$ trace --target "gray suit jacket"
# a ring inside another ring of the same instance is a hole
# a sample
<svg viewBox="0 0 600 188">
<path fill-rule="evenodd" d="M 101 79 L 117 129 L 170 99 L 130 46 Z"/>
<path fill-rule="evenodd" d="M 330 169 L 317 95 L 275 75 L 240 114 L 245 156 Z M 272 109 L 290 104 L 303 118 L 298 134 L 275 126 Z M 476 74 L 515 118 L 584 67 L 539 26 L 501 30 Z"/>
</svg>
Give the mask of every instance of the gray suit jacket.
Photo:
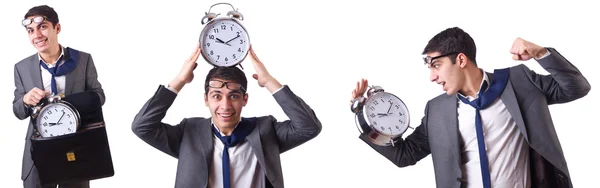
<svg viewBox="0 0 600 188">
<path fill-rule="evenodd" d="M 532 71 L 522 64 L 510 68 L 510 79 L 502 94 L 501 98 L 530 147 L 530 156 L 532 187 L 572 187 L 571 179 L 559 140 L 555 131 L 548 105 L 573 101 L 587 95 L 591 87 L 579 70 L 553 48 L 547 48 L 551 55 L 538 61 L 541 66 L 551 74 L 549 75 L 539 75 Z M 460 167 L 461 161 L 457 113 L 458 98 L 454 95 L 450 96 L 442 94 L 427 102 L 425 110 L 425 116 L 421 119 L 421 123 L 413 133 L 393 147 L 383 147 L 374 145 L 368 142 L 362 134 L 360 138 L 381 154 L 400 167 L 412 165 L 432 153 L 437 187 L 461 187 L 461 183 L 464 181 Z M 491 80 L 493 80 L 493 74 L 487 73 Z"/>
<path fill-rule="evenodd" d="M 163 86 L 159 86 L 153 97 L 149 99 L 136 116 L 132 125 L 132 131 L 141 139 L 157 149 L 178 159 L 178 164 L 175 187 L 180 188 L 188 187 L 193 188 L 208 187 L 209 174 L 212 163 L 213 149 L 213 132 L 210 118 L 185 118 L 178 124 L 173 126 L 161 122 L 170 107 L 176 98 L 176 94 Z M 316 137 L 320 132 L 322 127 L 313 110 L 291 91 L 288 85 L 272 95 L 290 119 L 280 122 L 270 115 L 257 118 L 257 124 L 253 131 L 245 138 L 250 144 L 269 183 L 276 188 L 284 188 L 283 176 L 280 161 L 280 154 L 304 143 Z"/>
<path fill-rule="evenodd" d="M 41 75 L 40 59 L 36 53 L 18 62 L 14 67 L 14 79 L 15 85 L 13 105 L 13 111 L 15 116 L 21 120 L 28 118 L 32 111 L 23 104 L 23 96 L 28 92 L 35 87 L 44 90 Z M 79 56 L 75 69 L 66 75 L 65 95 L 86 91 L 96 91 L 100 97 L 101 103 L 104 104 L 105 96 L 102 87 L 97 78 L 97 72 L 91 55 L 85 52 L 79 51 Z M 22 174 L 21 179 L 24 180 L 28 177 L 33 166 L 30 149 L 31 144 L 30 139 L 33 133 L 34 122 L 30 121 L 26 135 L 26 142 L 23 155 Z M 64 48 L 64 59 L 71 57 L 68 48 Z"/>
</svg>

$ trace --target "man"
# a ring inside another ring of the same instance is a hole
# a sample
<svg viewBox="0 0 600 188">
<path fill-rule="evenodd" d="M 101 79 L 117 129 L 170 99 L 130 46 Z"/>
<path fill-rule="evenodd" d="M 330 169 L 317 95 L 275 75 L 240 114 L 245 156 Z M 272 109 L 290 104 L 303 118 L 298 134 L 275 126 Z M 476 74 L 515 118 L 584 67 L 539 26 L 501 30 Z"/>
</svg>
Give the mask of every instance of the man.
<svg viewBox="0 0 600 188">
<path fill-rule="evenodd" d="M 534 58 L 550 75 L 538 75 L 522 64 L 490 73 L 477 67 L 476 57 L 476 47 L 472 38 L 460 28 L 454 27 L 443 31 L 433 37 L 423 51 L 426 55 L 425 62 L 430 71 L 430 80 L 441 85 L 446 93 L 429 100 L 426 105 L 425 114 L 416 130 L 404 140 L 400 139 L 393 147 L 381 147 L 368 142 L 362 134 L 360 138 L 399 167 L 412 165 L 432 153 L 437 187 L 573 187 L 565 159 L 547 105 L 570 102 L 583 97 L 590 91 L 590 85 L 577 68 L 552 48 L 545 48 L 520 38 L 515 39 L 510 52 L 515 60 L 526 61 Z M 359 97 L 365 92 L 368 81 L 363 79 L 353 92 L 353 98 Z"/>
<path fill-rule="evenodd" d="M 94 63 L 90 54 L 67 47 L 62 46 L 58 41 L 58 35 L 61 30 L 61 26 L 59 22 L 58 16 L 54 9 L 46 5 L 32 7 L 25 15 L 22 24 L 25 28 L 28 34 L 31 44 L 36 48 L 38 52 L 22 60 L 15 65 L 14 72 L 14 79 L 15 85 L 13 105 L 13 111 L 16 117 L 21 120 L 28 118 L 32 112 L 31 107 L 36 106 L 40 100 L 49 95 L 68 95 L 74 93 L 88 91 L 95 91 L 99 96 L 103 105 L 105 100 L 105 96 L 102 87 L 97 78 L 97 73 Z M 34 131 L 34 123 L 31 119 L 25 136 L 26 141 L 23 158 L 22 174 L 21 178 L 24 182 L 24 188 L 56 187 L 57 185 L 52 185 L 42 186 L 39 181 L 39 177 L 38 172 L 32 161 L 30 148 L 31 146 L 30 139 Z M 89 181 L 77 183 L 65 184 L 58 185 L 61 187 L 89 187 Z"/>
<path fill-rule="evenodd" d="M 251 187 L 255 188 L 272 187 L 279 188 L 284 187 L 283 177 L 280 159 L 280 154 L 298 146 L 316 137 L 321 131 L 321 124 L 312 109 L 293 93 L 287 85 L 282 85 L 274 78 L 270 74 L 251 48 L 249 52 L 256 72 L 252 77 L 257 80 L 259 86 L 267 88 L 289 118 L 285 121 L 277 121 L 272 115 L 253 118 L 241 117 L 242 108 L 248 103 L 247 82 L 245 74 L 239 69 L 235 67 L 224 68 L 216 67 L 210 70 L 206 77 L 205 84 L 204 102 L 211 112 L 211 118 L 186 118 L 176 125 L 170 125 L 161 122 L 183 86 L 193 80 L 193 71 L 196 67 L 196 61 L 201 51 L 198 44 L 193 54 L 185 63 L 179 74 L 166 86 L 159 86 L 153 97 L 149 99 L 136 116 L 132 125 L 133 132 L 144 141 L 157 149 L 178 159 L 178 166 L 175 187 Z"/>
</svg>

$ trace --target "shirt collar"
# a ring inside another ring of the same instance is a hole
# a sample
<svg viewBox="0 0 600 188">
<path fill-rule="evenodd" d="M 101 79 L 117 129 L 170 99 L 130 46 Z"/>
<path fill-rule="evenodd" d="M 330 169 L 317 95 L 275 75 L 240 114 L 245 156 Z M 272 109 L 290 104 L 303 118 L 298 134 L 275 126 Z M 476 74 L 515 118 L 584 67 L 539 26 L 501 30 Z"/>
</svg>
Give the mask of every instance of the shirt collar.
<svg viewBox="0 0 600 188">
<path fill-rule="evenodd" d="M 223 134 L 224 133 L 220 131 L 219 127 L 214 124 L 212 117 L 210 118 L 211 120 L 211 125 L 218 130 L 221 135 L 221 136 L 225 136 L 227 135 Z M 234 130 L 235 130 L 241 121 L 241 117 L 240 119 L 234 128 Z"/>
<path fill-rule="evenodd" d="M 487 87 L 488 86 L 485 90 L 489 89 L 490 85 L 489 77 L 488 76 L 486 72 L 482 69 L 480 69 L 483 75 L 483 77 L 479 87 L 480 89 L 483 86 L 483 83 L 487 83 Z M 464 95 L 458 92 L 457 93 L 457 99 L 460 96 L 466 98 L 473 98 L 469 96 L 464 96 Z M 481 91 L 482 92 L 481 90 L 479 90 L 476 94 L 477 97 Z M 483 91 L 483 93 L 484 92 L 486 91 Z"/>
<path fill-rule="evenodd" d="M 61 62 L 62 65 L 61 59 L 63 58 L 65 49 L 63 48 L 65 47 L 61 47 L 63 46 L 59 44 L 60 49 L 61 53 L 58 58 L 54 64 L 51 64 L 44 61 L 41 57 L 39 51 L 37 54 L 38 58 L 40 61 L 41 62 L 45 64 L 49 67 L 54 67 L 57 63 Z"/>
</svg>

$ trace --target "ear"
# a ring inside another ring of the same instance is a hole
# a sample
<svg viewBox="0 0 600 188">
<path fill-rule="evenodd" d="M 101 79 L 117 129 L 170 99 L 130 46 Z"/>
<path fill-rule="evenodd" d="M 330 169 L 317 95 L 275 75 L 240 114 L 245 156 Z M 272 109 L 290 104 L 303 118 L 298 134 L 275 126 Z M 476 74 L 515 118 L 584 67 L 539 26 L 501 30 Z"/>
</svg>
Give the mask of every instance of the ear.
<svg viewBox="0 0 600 188">
<path fill-rule="evenodd" d="M 245 93 L 243 99 L 244 97 L 244 101 L 243 106 L 245 106 L 247 104 L 249 95 L 248 94 L 247 92 L 246 95 Z"/>
<path fill-rule="evenodd" d="M 59 34 L 61 30 L 61 26 L 60 23 L 58 23 L 55 25 L 56 29 L 56 33 Z"/>
<path fill-rule="evenodd" d="M 466 67 L 467 63 L 468 63 L 466 55 L 462 53 L 460 53 L 457 57 L 456 61 L 458 62 L 459 67 L 463 68 Z"/>
<path fill-rule="evenodd" d="M 204 96 L 205 106 L 209 107 L 207 106 L 209 106 L 208 101 L 207 95 L 205 92 Z"/>
</svg>

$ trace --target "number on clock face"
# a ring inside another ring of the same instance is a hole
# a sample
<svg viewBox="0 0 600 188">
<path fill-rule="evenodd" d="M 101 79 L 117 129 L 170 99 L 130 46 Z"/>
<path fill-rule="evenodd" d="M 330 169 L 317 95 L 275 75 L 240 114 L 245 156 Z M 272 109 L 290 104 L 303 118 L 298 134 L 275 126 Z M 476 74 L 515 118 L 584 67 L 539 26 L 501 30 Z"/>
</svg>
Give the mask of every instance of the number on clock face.
<svg viewBox="0 0 600 188">
<path fill-rule="evenodd" d="M 68 134 L 75 132 L 77 127 L 77 118 L 74 111 L 70 110 L 66 105 L 59 103 L 51 104 L 46 108 L 39 112 L 37 123 L 38 130 L 43 137 L 50 137 Z"/>
<path fill-rule="evenodd" d="M 207 26 L 206 31 L 204 35 L 202 47 L 205 54 L 210 61 L 218 66 L 231 66 L 236 64 L 246 56 L 249 47 L 248 40 L 248 36 L 243 27 L 234 21 L 228 20 L 215 20 L 215 22 Z"/>
<path fill-rule="evenodd" d="M 404 133 L 408 127 L 408 111 L 403 103 L 396 97 L 390 94 L 386 93 L 379 93 L 374 95 L 366 102 L 365 107 L 365 115 L 367 116 L 367 120 L 373 127 L 378 132 L 390 135 L 396 135 Z"/>
</svg>

